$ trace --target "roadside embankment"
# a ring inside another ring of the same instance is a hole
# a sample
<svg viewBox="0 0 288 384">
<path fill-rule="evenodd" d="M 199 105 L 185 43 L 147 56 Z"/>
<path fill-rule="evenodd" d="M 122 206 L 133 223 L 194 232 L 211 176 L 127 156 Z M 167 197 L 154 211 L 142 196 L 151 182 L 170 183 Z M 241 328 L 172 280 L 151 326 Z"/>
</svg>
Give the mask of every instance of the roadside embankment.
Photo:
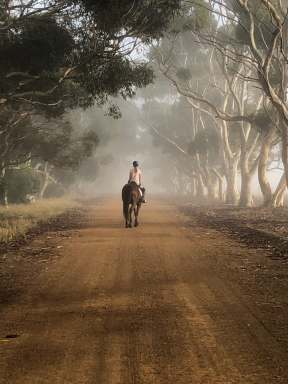
<svg viewBox="0 0 288 384">
<path fill-rule="evenodd" d="M 196 221 L 198 225 L 212 228 L 236 238 L 249 247 L 259 249 L 266 249 L 273 259 L 288 260 L 288 208 L 282 208 L 269 209 L 265 208 L 250 208 L 246 209 L 234 207 L 200 207 L 189 203 L 181 206 L 181 211 Z"/>
<path fill-rule="evenodd" d="M 68 211 L 79 209 L 80 205 L 78 202 L 68 198 L 56 198 L 52 199 L 48 199 L 40 200 L 32 204 L 14 204 L 9 206 L 8 208 L 4 207 L 0 207 L 0 250 L 12 243 L 19 240 L 24 240 L 27 236 L 31 235 L 31 232 L 37 228 L 43 227 L 43 225 L 47 225 L 52 220 Z"/>
</svg>

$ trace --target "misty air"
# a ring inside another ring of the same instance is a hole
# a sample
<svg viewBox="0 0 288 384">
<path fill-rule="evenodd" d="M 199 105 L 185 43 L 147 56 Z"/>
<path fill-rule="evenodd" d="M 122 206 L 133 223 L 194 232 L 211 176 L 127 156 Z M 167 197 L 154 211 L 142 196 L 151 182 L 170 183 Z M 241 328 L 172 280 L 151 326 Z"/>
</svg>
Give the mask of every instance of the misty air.
<svg viewBox="0 0 288 384">
<path fill-rule="evenodd" d="M 0 384 L 275 384 L 288 384 L 288 300 L 288 242 L 288 0 L 0 0 Z"/>
</svg>

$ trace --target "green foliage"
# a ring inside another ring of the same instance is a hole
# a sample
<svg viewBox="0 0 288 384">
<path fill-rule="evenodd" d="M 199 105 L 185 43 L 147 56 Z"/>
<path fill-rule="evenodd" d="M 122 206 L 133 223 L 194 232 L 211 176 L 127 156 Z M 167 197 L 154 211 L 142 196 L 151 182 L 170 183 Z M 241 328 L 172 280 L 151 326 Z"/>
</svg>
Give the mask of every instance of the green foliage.
<svg viewBox="0 0 288 384">
<path fill-rule="evenodd" d="M 184 3 L 183 7 L 182 7 L 180 15 L 175 18 L 170 28 L 172 33 L 176 33 L 188 31 L 200 31 L 206 28 L 213 28 L 216 22 L 213 14 L 209 11 L 209 6 L 206 1 L 202 0 L 197 0 L 197 2 Z"/>
<path fill-rule="evenodd" d="M 116 120 L 121 118 L 122 116 L 121 110 L 120 110 L 119 106 L 113 103 L 110 103 L 106 112 L 105 116 L 109 116 L 114 118 Z"/>
<path fill-rule="evenodd" d="M 6 167 L 13 166 L 17 166 L 22 163 L 26 162 L 29 155 L 30 147 L 28 151 L 27 150 L 26 140 L 30 140 L 33 136 L 33 131 L 31 128 L 31 117 L 26 114 L 22 114 L 21 111 L 15 111 L 11 108 L 6 107 L 2 109 L 2 113 L 0 113 L 0 165 Z"/>
<path fill-rule="evenodd" d="M 59 68 L 64 62 L 65 56 L 69 54 L 73 47 L 73 39 L 69 32 L 62 26 L 56 23 L 56 21 L 50 17 L 44 16 L 35 16 L 17 30 L 10 39 L 4 40 L 0 43 L 0 69 L 2 72 L 7 71 L 19 71 L 28 72 L 32 74 L 38 74 L 44 71 L 50 71 Z"/>
<path fill-rule="evenodd" d="M 263 133 L 268 132 L 268 131 L 277 121 L 277 112 L 271 107 L 270 106 L 267 110 L 263 108 L 258 111 L 258 112 L 254 118 L 253 123 L 254 127 L 259 131 L 257 132 Z"/>
<path fill-rule="evenodd" d="M 249 2 L 249 8 L 254 16 L 255 24 L 255 38 L 257 46 L 265 50 L 267 45 L 269 46 L 272 39 L 275 28 L 271 19 L 271 15 L 261 0 L 254 0 Z M 249 35 L 250 25 L 250 19 L 248 14 L 244 11 L 243 7 L 239 6 L 236 1 L 230 0 L 226 0 L 227 3 L 232 10 L 239 19 L 239 23 L 235 27 L 235 37 L 240 43 L 250 45 L 250 39 Z M 272 2 L 274 2 L 274 6 L 278 6 L 276 0 Z"/>
<path fill-rule="evenodd" d="M 7 191 L 7 195 L 9 203 L 23 203 L 27 202 L 26 197 L 27 194 L 35 194 L 39 191 L 41 179 L 31 168 L 27 167 L 22 169 L 7 169 L 4 179 L 1 179 L 0 188 L 0 195 L 2 195 L 4 186 Z"/>
<path fill-rule="evenodd" d="M 93 153 L 99 141 L 94 128 L 81 133 L 75 132 L 70 123 L 63 118 L 66 112 L 79 107 L 86 108 L 96 103 L 100 105 L 108 104 L 107 113 L 116 118 L 120 118 L 120 110 L 110 101 L 110 97 L 121 95 L 125 100 L 134 96 L 137 88 L 144 87 L 153 82 L 154 76 L 152 69 L 145 63 L 133 59 L 131 54 L 136 42 L 150 42 L 154 39 L 161 37 L 180 7 L 181 0 L 94 0 L 71 0 L 63 2 L 17 2 L 17 13 L 13 9 L 14 5 L 11 1 L 6 4 L 10 12 L 0 10 L 1 26 L 0 61 L 0 171 L 24 164 L 31 159 L 32 164 L 48 162 L 50 167 L 74 171 L 88 157 Z"/>
<path fill-rule="evenodd" d="M 197 132 L 193 141 L 188 145 L 188 151 L 192 156 L 197 154 L 202 155 L 209 156 L 210 165 L 214 164 L 217 165 L 217 159 L 219 158 L 220 142 L 219 134 L 217 133 L 216 129 L 211 129 L 207 128 L 201 130 Z"/>
<path fill-rule="evenodd" d="M 100 67 L 96 67 L 88 65 L 84 68 L 79 78 L 79 82 L 85 85 L 87 93 L 95 97 L 100 105 L 107 101 L 107 94 L 110 95 L 115 96 L 119 94 L 125 99 L 135 95 L 135 89 L 138 87 L 144 87 L 151 83 L 154 77 L 153 72 L 146 64 L 142 64 L 135 66 L 130 63 L 127 59 L 119 55 L 113 58 L 113 60 L 107 62 Z M 89 82 L 87 82 L 88 76 L 89 78 Z"/>
<path fill-rule="evenodd" d="M 135 39 L 150 40 L 161 36 L 180 6 L 180 0 L 136 0 L 108 1 L 73 0 L 45 12 L 44 4 L 39 3 L 35 9 L 33 2 L 25 8 L 25 14 L 15 14 L 12 24 L 8 14 L 3 14 L 3 27 L 5 31 L 0 43 L 0 99 L 6 102 L 26 104 L 25 108 L 32 107 L 43 113 L 47 108 L 51 115 L 59 115 L 69 108 L 90 106 L 95 99 L 100 106 L 108 101 L 108 97 L 120 94 L 124 98 L 133 96 L 137 87 L 144 87 L 153 81 L 153 72 L 146 64 L 133 62 L 130 56 Z"/>
<path fill-rule="evenodd" d="M 95 131 L 85 131 L 84 133 L 80 134 L 74 131 L 70 121 L 66 120 L 51 120 L 47 123 L 45 122 L 33 123 L 36 124 L 35 134 L 26 141 L 27 146 L 26 150 L 31 152 L 32 158 L 34 162 L 41 161 L 47 162 L 57 168 L 68 168 L 77 169 L 84 159 L 92 155 L 98 143 L 98 138 Z M 42 128 L 37 127 L 38 123 Z"/>
<path fill-rule="evenodd" d="M 82 3 L 85 9 L 92 14 L 93 18 L 97 20 L 97 24 L 98 28 L 107 33 L 111 33 L 115 34 L 122 29 L 127 30 L 129 34 L 139 37 L 144 40 L 148 39 L 161 37 L 165 29 L 169 24 L 174 13 L 179 10 L 181 0 L 93 0 L 82 0 L 73 2 L 77 4 Z"/>
<path fill-rule="evenodd" d="M 200 0 L 194 5 L 193 12 L 191 17 L 190 22 L 186 23 L 185 25 L 185 29 L 191 30 L 192 29 L 195 31 L 199 31 L 206 27 L 212 27 L 213 17 L 210 12 L 207 8 L 207 2 L 202 0 Z"/>
</svg>

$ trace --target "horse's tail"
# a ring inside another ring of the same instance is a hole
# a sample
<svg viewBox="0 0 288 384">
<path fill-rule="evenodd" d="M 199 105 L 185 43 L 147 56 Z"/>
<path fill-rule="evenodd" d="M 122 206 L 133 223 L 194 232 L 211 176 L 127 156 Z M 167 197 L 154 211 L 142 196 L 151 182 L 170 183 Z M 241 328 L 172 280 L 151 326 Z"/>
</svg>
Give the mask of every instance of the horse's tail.
<svg viewBox="0 0 288 384">
<path fill-rule="evenodd" d="M 131 189 L 129 185 L 125 185 L 122 190 L 122 194 L 123 208 L 123 215 L 126 220 L 128 220 L 129 210 L 129 206 L 131 198 Z"/>
<path fill-rule="evenodd" d="M 123 215 L 126 221 L 127 220 L 128 220 L 129 209 L 129 205 L 128 203 L 123 201 Z"/>
</svg>

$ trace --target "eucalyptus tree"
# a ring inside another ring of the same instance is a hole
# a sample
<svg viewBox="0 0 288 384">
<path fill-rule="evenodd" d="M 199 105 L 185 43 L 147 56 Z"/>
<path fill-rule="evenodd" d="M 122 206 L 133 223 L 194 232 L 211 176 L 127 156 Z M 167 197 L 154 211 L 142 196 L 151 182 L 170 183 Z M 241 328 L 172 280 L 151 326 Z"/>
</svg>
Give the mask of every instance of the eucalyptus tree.
<svg viewBox="0 0 288 384">
<path fill-rule="evenodd" d="M 283 190 L 283 179 L 286 178 L 286 185 L 288 180 L 288 164 L 287 125 L 288 121 L 287 90 L 287 18 L 288 2 L 276 0 L 224 0 L 216 1 L 212 0 L 204 6 L 209 13 L 216 15 L 222 24 L 230 28 L 232 32 L 229 37 L 218 34 L 212 34 L 207 31 L 197 32 L 197 38 L 216 49 L 223 57 L 227 56 L 227 44 L 237 44 L 242 48 L 238 50 L 229 49 L 228 54 L 232 61 L 245 63 L 246 73 L 250 74 L 247 79 L 262 90 L 268 99 L 269 109 L 274 108 L 271 115 L 278 114 L 270 128 L 272 132 L 266 129 L 267 124 L 262 125 L 262 158 L 264 162 L 259 162 L 260 169 L 258 170 L 260 184 L 266 204 L 276 204 L 267 179 L 261 180 L 264 169 L 263 165 L 269 157 L 269 146 L 276 134 L 280 136 L 282 145 L 282 157 L 285 174 L 275 192 Z M 195 1 L 187 1 L 188 6 L 198 7 L 199 3 Z"/>
<path fill-rule="evenodd" d="M 275 204 L 275 196 L 269 192 L 266 168 L 269 161 L 269 149 L 279 133 L 282 137 L 283 158 L 287 157 L 287 149 L 284 144 L 288 141 L 284 138 L 283 118 L 280 119 L 279 127 L 271 127 L 272 132 L 267 132 L 266 127 L 259 127 L 256 121 L 257 115 L 263 112 L 267 115 L 267 105 L 272 104 L 282 116 L 276 101 L 285 94 L 286 71 L 285 54 L 282 46 L 285 28 L 285 2 L 245 1 L 184 1 L 181 29 L 172 28 L 168 41 L 168 48 L 161 42 L 157 48 L 159 52 L 157 59 L 163 74 L 176 86 L 179 93 L 186 96 L 191 105 L 199 112 L 209 114 L 211 118 L 217 118 L 222 135 L 226 166 L 227 196 L 235 196 L 230 200 L 235 201 L 237 163 L 240 163 L 241 183 L 240 205 L 245 206 L 252 204 L 251 185 L 252 177 L 258 167 L 259 182 L 264 198 L 265 204 Z M 194 63 L 201 50 L 206 54 L 206 65 L 202 63 L 200 67 L 206 75 L 206 85 L 202 85 Z M 230 127 L 239 132 L 239 150 L 232 151 L 229 143 Z M 183 30 L 188 34 L 187 40 L 190 45 L 190 53 L 183 43 Z M 277 21 L 277 11 L 282 15 L 283 27 Z M 282 191 L 283 179 L 281 179 L 276 191 Z M 255 58 L 257 51 L 257 43 L 259 52 L 262 56 L 262 65 L 259 55 Z M 273 42 L 281 44 L 273 49 Z M 278 40 L 273 38 L 273 33 L 278 34 Z M 216 89 L 219 93 L 215 99 Z"/>
<path fill-rule="evenodd" d="M 4 9 L 1 15 L 0 29 L 1 33 L 0 55 L 1 83 L 1 104 L 26 101 L 31 103 L 58 104 L 65 104 L 70 98 L 79 105 L 90 103 L 95 99 L 101 103 L 105 101 L 108 95 L 119 93 L 125 97 L 130 96 L 134 91 L 133 87 L 147 85 L 152 79 L 152 71 L 142 62 L 137 63 L 129 56 L 139 44 L 160 36 L 179 5 L 179 0 L 145 1 L 136 1 L 128 0 L 119 2 L 78 0 L 64 1 L 2 1 Z M 77 93 L 74 101 L 75 92 L 79 87 L 84 93 L 82 99 Z"/>
<path fill-rule="evenodd" d="M 147 94 L 141 110 L 141 122 L 153 133 L 155 144 L 160 147 L 173 165 L 169 173 L 175 184 L 181 186 L 180 191 L 187 193 L 192 193 L 199 200 L 203 200 L 206 194 L 210 200 L 218 198 L 222 199 L 223 192 L 222 158 L 220 147 L 220 142 L 217 131 L 206 116 L 196 116 L 186 97 L 177 95 L 177 92 L 167 86 L 167 82 L 160 72 L 154 87 L 155 87 L 156 94 L 150 86 L 143 94 Z M 182 185 L 185 179 L 186 185 Z M 162 89 L 161 93 L 158 89 Z"/>
<path fill-rule="evenodd" d="M 220 59 L 215 49 L 194 42 L 190 35 L 195 33 L 191 30 L 174 35 L 174 40 L 167 39 L 159 44 L 154 49 L 154 56 L 159 66 L 160 70 L 175 87 L 180 94 L 186 97 L 188 101 L 199 117 L 201 122 L 208 122 L 219 129 L 223 157 L 221 173 L 225 174 L 227 185 L 227 202 L 235 203 L 237 199 L 237 168 L 240 159 L 240 166 L 242 182 L 241 186 L 240 205 L 245 206 L 250 205 L 252 201 L 251 190 L 251 178 L 257 167 L 257 158 L 254 154 L 259 138 L 258 132 L 251 128 L 253 117 L 257 112 L 263 99 L 259 93 L 253 92 L 254 99 L 248 98 L 248 84 L 243 80 L 245 68 L 241 63 L 236 66 L 226 57 L 224 62 Z M 232 142 L 236 139 L 235 131 L 237 129 L 239 146 L 235 146 Z M 210 178 L 215 173 L 215 167 L 210 167 Z M 253 111 L 255 99 L 259 99 Z M 200 164 L 198 158 L 198 169 Z M 185 46 L 190 47 L 185 50 Z"/>
<path fill-rule="evenodd" d="M 152 134 L 154 138 L 153 140 L 154 144 L 165 157 L 167 162 L 169 162 L 169 167 L 165 172 L 166 176 L 165 179 L 170 180 L 170 184 L 175 192 L 186 194 L 196 192 L 193 186 L 193 182 L 196 177 L 193 156 L 189 152 L 189 148 L 188 143 L 192 143 L 194 136 L 191 127 L 191 110 L 184 98 L 177 98 L 166 92 L 169 90 L 164 88 L 161 95 L 157 94 L 158 97 L 151 99 L 151 93 L 148 88 L 149 97 L 142 106 L 140 113 L 142 123 Z M 198 197 L 203 198 L 203 192 L 198 189 Z"/>
<path fill-rule="evenodd" d="M 4 142 L 0 141 L 0 159 L 5 165 L 1 180 L 0 199 L 2 203 L 8 204 L 8 192 L 7 188 L 10 176 L 15 180 L 15 175 L 19 175 L 22 169 L 24 171 L 29 170 L 39 181 L 39 198 L 43 197 L 48 186 L 50 183 L 61 185 L 61 181 L 54 175 L 60 170 L 76 170 L 84 160 L 92 155 L 99 141 L 98 137 L 95 130 L 88 130 L 76 131 L 67 117 L 60 119 L 59 118 L 47 120 L 41 116 L 33 117 L 33 119 L 28 119 L 18 124 L 13 123 L 9 130 L 10 134 L 5 136 Z"/>
<path fill-rule="evenodd" d="M 100 105 L 108 104 L 108 113 L 119 118 L 119 109 L 109 101 L 110 96 L 120 95 L 124 98 L 133 96 L 137 87 L 145 86 L 153 81 L 153 72 L 144 60 L 135 60 L 134 51 L 149 41 L 159 38 L 164 30 L 179 8 L 180 0 L 149 0 L 143 1 L 127 0 L 119 2 L 111 1 L 67 0 L 35 0 L 19 1 L 1 0 L 0 17 L 0 136 L 1 143 L 0 177 L 4 176 L 6 170 L 11 164 L 25 162 L 30 156 L 29 152 L 25 152 L 25 139 L 29 141 L 31 134 L 29 127 L 34 116 L 42 115 L 49 119 L 61 116 L 73 108 L 86 108 L 96 103 Z M 18 139 L 18 134 L 21 130 L 26 132 Z M 13 153 L 16 157 L 11 159 Z"/>
</svg>

